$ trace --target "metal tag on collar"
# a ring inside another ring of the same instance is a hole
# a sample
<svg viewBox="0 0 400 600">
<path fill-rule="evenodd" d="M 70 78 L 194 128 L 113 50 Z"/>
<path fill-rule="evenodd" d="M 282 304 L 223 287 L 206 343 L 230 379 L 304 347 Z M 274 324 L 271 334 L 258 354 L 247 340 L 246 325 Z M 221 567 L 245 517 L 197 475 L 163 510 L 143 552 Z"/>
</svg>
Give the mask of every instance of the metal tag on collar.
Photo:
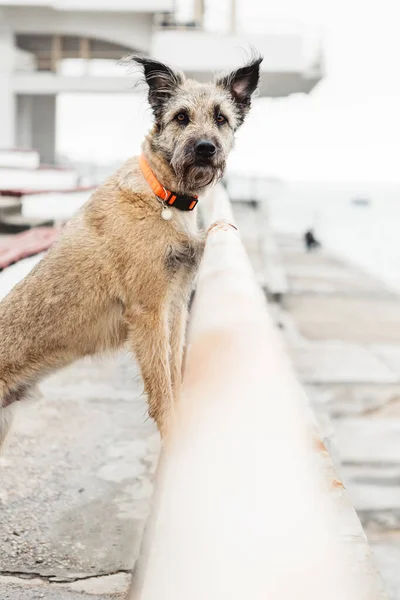
<svg viewBox="0 0 400 600">
<path fill-rule="evenodd" d="M 161 216 L 162 220 L 168 221 L 172 219 L 173 215 L 173 211 L 167 206 L 167 202 L 169 195 L 166 189 L 162 186 L 165 194 L 165 198 L 163 199 L 159 198 L 160 201 L 162 205 Z"/>
<path fill-rule="evenodd" d="M 169 208 L 167 207 L 165 203 L 163 203 L 163 205 L 161 213 L 161 218 L 164 220 L 168 221 L 172 219 L 173 215 L 173 211 Z"/>
</svg>

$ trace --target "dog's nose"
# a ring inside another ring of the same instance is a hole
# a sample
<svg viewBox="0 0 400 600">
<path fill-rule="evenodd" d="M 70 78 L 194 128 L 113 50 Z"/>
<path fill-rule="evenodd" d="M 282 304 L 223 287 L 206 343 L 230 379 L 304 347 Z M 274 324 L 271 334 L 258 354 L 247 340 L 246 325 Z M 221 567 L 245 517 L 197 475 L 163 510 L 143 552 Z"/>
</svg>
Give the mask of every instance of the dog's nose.
<svg viewBox="0 0 400 600">
<path fill-rule="evenodd" d="M 216 151 L 216 146 L 211 141 L 205 140 L 201 140 L 196 143 L 195 150 L 198 155 L 205 157 L 209 157 L 214 155 Z"/>
</svg>

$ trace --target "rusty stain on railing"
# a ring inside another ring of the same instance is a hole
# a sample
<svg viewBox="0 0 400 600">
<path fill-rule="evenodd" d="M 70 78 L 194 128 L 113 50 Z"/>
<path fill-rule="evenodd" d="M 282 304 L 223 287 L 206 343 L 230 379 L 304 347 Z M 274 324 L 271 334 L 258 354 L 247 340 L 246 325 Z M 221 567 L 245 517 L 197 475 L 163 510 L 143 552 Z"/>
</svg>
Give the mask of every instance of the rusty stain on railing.
<svg viewBox="0 0 400 600">
<path fill-rule="evenodd" d="M 383 600 L 386 596 L 372 561 L 364 533 L 354 510 L 346 499 L 343 486 L 318 431 L 315 418 L 287 357 L 279 334 L 267 310 L 265 299 L 258 287 L 234 224 L 231 208 L 225 191 L 218 187 L 214 193 L 214 210 L 199 276 L 190 326 L 186 367 L 182 397 L 176 408 L 175 420 L 164 446 L 157 474 L 153 507 L 134 579 L 131 600 L 291 600 Z"/>
</svg>

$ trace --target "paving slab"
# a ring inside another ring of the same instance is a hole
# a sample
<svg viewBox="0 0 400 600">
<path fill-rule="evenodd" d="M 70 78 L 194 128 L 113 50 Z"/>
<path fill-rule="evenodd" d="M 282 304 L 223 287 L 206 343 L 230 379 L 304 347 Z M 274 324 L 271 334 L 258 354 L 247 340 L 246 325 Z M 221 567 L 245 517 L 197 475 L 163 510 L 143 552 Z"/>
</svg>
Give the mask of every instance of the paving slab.
<svg viewBox="0 0 400 600">
<path fill-rule="evenodd" d="M 330 341 L 289 347 L 289 352 L 302 380 L 307 383 L 346 383 L 350 382 L 357 383 L 377 383 L 392 384 L 400 381 L 398 374 L 390 369 L 388 365 L 368 347 L 362 345 Z"/>
<path fill-rule="evenodd" d="M 360 274 L 355 275 L 351 272 L 337 265 L 330 265 L 329 269 L 325 268 L 327 264 L 323 263 L 319 265 L 301 264 L 297 265 L 291 264 L 286 270 L 290 286 L 290 292 L 296 294 L 310 293 L 315 294 L 320 293 L 333 295 L 334 294 L 349 295 L 388 296 L 387 291 L 377 289 L 375 281 L 371 280 Z"/>
<path fill-rule="evenodd" d="M 398 543 L 373 543 L 372 548 L 376 563 L 385 582 L 388 594 L 392 600 L 400 600 L 400 545 Z"/>
<path fill-rule="evenodd" d="M 398 481 L 394 480 L 391 486 L 386 479 L 385 485 L 382 484 L 382 480 L 377 479 L 375 483 L 360 483 L 360 476 L 355 481 L 346 477 L 346 471 L 342 470 L 343 479 L 349 495 L 350 500 L 357 511 L 387 511 L 400 510 L 400 487 Z"/>
<path fill-rule="evenodd" d="M 123 573 L 106 576 L 87 579 L 70 583 L 59 584 L 46 581 L 37 578 L 29 579 L 24 579 L 11 576 L 0 576 L 0 596 L 2 600 L 38 600 L 43 598 L 53 600 L 125 600 L 131 583 L 131 576 Z"/>
<path fill-rule="evenodd" d="M 43 599 L 50 600 L 121 600 L 125 599 L 130 585 L 131 577 L 126 574 L 113 575 L 65 584 L 50 583 L 37 578 L 33 579 L 24 579 L 11 576 L 0 576 L 0 596 L 2 600 L 39 600 Z"/>
<path fill-rule="evenodd" d="M 375 354 L 381 358 L 388 366 L 392 371 L 400 375 L 400 344 L 387 344 L 385 345 L 375 345 L 374 350 Z"/>
<path fill-rule="evenodd" d="M 306 252 L 302 240 L 294 238 L 290 239 L 279 233 L 276 238 L 281 251 L 282 259 L 290 285 L 290 291 L 295 294 L 306 293 L 316 294 L 314 293 L 353 295 L 377 295 L 381 297 L 393 295 L 382 282 L 358 268 L 353 267 L 327 253 L 323 248 L 316 252 Z"/>
<path fill-rule="evenodd" d="M 137 556 L 152 491 L 152 476 L 158 456 L 159 440 L 154 425 L 147 417 L 146 401 L 136 365 L 128 354 L 122 353 L 118 357 L 96 361 L 82 361 L 48 379 L 42 386 L 43 398 L 37 402 L 20 404 L 15 426 L 1 462 L 0 513 L 0 572 L 8 574 L 29 574 L 56 580 L 67 581 L 131 570 Z"/>
<path fill-rule="evenodd" d="M 378 419 L 349 418 L 335 421 L 335 429 L 343 465 L 355 463 L 386 466 L 387 465 L 400 465 L 400 420 Z"/>
<path fill-rule="evenodd" d="M 339 472 L 371 542 L 379 569 L 385 581 L 391 600 L 400 600 L 400 326 L 400 304 L 398 296 L 377 279 L 327 252 L 306 253 L 300 238 L 287 234 L 278 234 L 276 238 L 289 282 L 289 292 L 285 297 L 283 314 L 279 316 L 286 343 L 298 375 L 305 385 L 314 409 L 331 417 L 333 431 L 328 436 L 335 441 L 335 462 L 340 464 Z"/>
<path fill-rule="evenodd" d="M 392 298 L 358 297 L 350 296 L 303 295 L 299 296 L 289 296 L 285 302 L 285 306 L 297 324 L 300 333 L 306 338 L 313 340 L 339 340 L 354 343 L 374 344 L 385 343 L 400 344 L 400 303 L 397 297 Z"/>
<path fill-rule="evenodd" d="M 368 382 L 369 383 L 342 382 L 320 383 L 306 383 L 306 389 L 308 394 L 314 405 L 324 407 L 332 417 L 336 419 L 354 416 L 365 416 L 369 418 L 373 418 L 377 417 L 384 418 L 400 417 L 400 384 L 388 384 L 380 382 L 376 383 Z"/>
<path fill-rule="evenodd" d="M 400 531 L 400 447 L 397 437 L 400 430 L 400 419 L 392 420 L 379 418 L 349 418 L 335 421 L 336 438 L 342 465 L 340 472 L 352 503 L 356 509 L 364 526 L 369 531 Z"/>
</svg>

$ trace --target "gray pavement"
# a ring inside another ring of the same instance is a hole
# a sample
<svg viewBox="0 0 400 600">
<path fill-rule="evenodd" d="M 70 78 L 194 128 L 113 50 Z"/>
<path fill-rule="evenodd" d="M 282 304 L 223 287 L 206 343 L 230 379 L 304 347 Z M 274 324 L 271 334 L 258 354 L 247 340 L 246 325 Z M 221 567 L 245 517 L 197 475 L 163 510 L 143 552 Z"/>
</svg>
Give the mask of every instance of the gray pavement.
<svg viewBox="0 0 400 600">
<path fill-rule="evenodd" d="M 62 584 L 58 583 L 53 583 L 35 578 L 36 579 L 25 579 L 8 576 L 4 576 L 0 577 L 0 596 L 2 600 L 38 600 L 42 599 L 51 600 L 95 600 L 101 598 L 101 600 L 121 600 L 125 598 L 129 589 L 130 577 L 128 574 L 118 574 L 116 575 L 106 576 Z"/>
<path fill-rule="evenodd" d="M 327 254 L 324 250 L 314 253 L 305 253 L 300 237 L 278 234 L 276 238 L 281 254 L 281 260 L 289 282 L 289 291 L 281 308 L 275 308 L 293 364 L 305 386 L 323 427 L 328 423 L 329 436 L 334 448 L 335 459 L 351 500 L 357 511 L 372 546 L 378 567 L 384 579 L 391 599 L 400 600 L 400 335 L 400 299 L 382 283 L 358 269 Z"/>
<path fill-rule="evenodd" d="M 115 574 L 114 589 L 120 593 L 126 591 L 129 575 L 136 559 L 152 490 L 152 476 L 158 455 L 159 439 L 152 422 L 147 419 L 146 406 L 141 380 L 134 362 L 127 353 L 116 357 L 93 361 L 82 361 L 46 380 L 41 387 L 44 396 L 41 400 L 20 406 L 15 425 L 1 461 L 0 514 L 0 573 L 4 576 L 41 578 L 41 585 L 24 582 L 18 595 L 12 591 L 19 583 L 0 576 L 0 598 L 41 598 L 40 593 L 49 598 L 73 598 L 88 588 L 105 597 L 110 589 L 110 579 L 101 576 Z M 68 588 L 55 586 L 55 582 L 72 583 Z"/>
</svg>

